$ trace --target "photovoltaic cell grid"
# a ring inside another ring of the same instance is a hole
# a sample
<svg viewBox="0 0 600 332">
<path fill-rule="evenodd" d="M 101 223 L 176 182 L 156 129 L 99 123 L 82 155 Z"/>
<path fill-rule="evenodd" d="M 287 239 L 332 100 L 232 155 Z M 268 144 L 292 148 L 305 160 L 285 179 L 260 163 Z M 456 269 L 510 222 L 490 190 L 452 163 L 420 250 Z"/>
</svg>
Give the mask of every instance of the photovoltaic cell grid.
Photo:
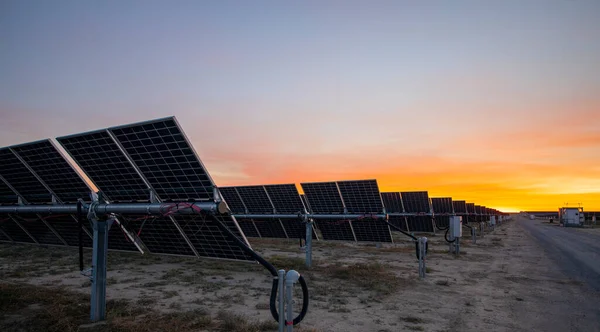
<svg viewBox="0 0 600 332">
<path fill-rule="evenodd" d="M 12 242 L 12 241 L 6 234 L 2 229 L 0 226 L 0 242 Z"/>
<path fill-rule="evenodd" d="M 260 214 L 273 214 L 273 206 L 270 201 L 268 196 L 263 186 L 239 186 L 235 187 L 242 201 L 247 209 L 249 213 Z"/>
<path fill-rule="evenodd" d="M 221 195 L 227 204 L 232 213 L 237 214 L 245 214 L 246 210 L 244 205 L 235 188 L 236 187 L 219 187 L 219 191 Z"/>
<path fill-rule="evenodd" d="M 289 220 L 282 219 L 281 221 L 287 234 L 288 238 L 296 238 L 294 239 L 303 238 L 303 240 L 306 236 L 306 224 L 300 220 L 288 219 Z M 313 226 L 312 233 L 312 239 L 318 239 Z"/>
<path fill-rule="evenodd" d="M 128 236 L 127 236 L 125 228 L 120 224 L 114 221 L 109 230 L 108 237 L 108 249 L 114 250 L 131 251 L 139 251 L 138 249 Z"/>
<path fill-rule="evenodd" d="M 337 184 L 347 211 L 347 213 L 383 213 L 383 205 L 376 180 L 359 180 L 357 181 L 338 181 Z"/>
<path fill-rule="evenodd" d="M 191 256 L 196 256 L 177 228 L 174 223 L 170 218 L 144 215 L 128 215 L 119 217 L 125 228 L 134 233 L 139 237 L 150 252 L 155 253 Z"/>
<path fill-rule="evenodd" d="M 17 196 L 0 178 L 0 205 L 12 205 L 17 204 L 18 200 Z"/>
<path fill-rule="evenodd" d="M 252 237 L 261 238 L 260 234 L 255 226 L 253 221 L 249 219 L 237 219 L 238 223 L 244 234 L 248 237 Z"/>
<path fill-rule="evenodd" d="M 448 197 L 442 197 L 440 198 L 431 198 L 432 208 L 435 214 L 450 214 L 454 212 L 453 207 L 452 198 Z"/>
<path fill-rule="evenodd" d="M 404 208 L 407 213 L 429 213 L 430 209 L 428 193 L 427 191 L 420 191 L 418 192 L 401 192 L 402 199 Z"/>
<path fill-rule="evenodd" d="M 406 217 L 402 216 L 389 216 L 388 222 L 401 229 L 405 231 L 408 231 Z"/>
<path fill-rule="evenodd" d="M 217 219 L 224 223 L 238 238 L 247 243 L 238 228 L 237 222 L 230 217 L 224 216 L 198 215 L 191 215 L 187 216 L 181 215 L 173 216 L 194 247 L 201 256 L 213 257 L 240 260 L 254 260 L 243 252 L 231 239 L 217 227 L 215 223 Z"/>
<path fill-rule="evenodd" d="M 0 175 L 29 203 L 49 203 L 52 201 L 50 192 L 39 181 L 26 167 L 8 148 L 0 149 Z"/>
<path fill-rule="evenodd" d="M 473 203 L 466 203 L 467 214 L 468 213 L 475 213 L 475 204 Z"/>
<path fill-rule="evenodd" d="M 389 227 L 385 222 L 381 220 L 376 220 L 370 219 L 364 218 L 366 219 L 353 220 L 351 221 L 355 236 L 357 241 L 362 242 L 392 242 L 392 239 Z"/>
<path fill-rule="evenodd" d="M 282 184 L 280 185 L 265 185 L 264 187 L 270 198 L 273 205 L 277 214 L 289 214 L 304 213 L 304 207 L 298 191 L 295 184 Z"/>
<path fill-rule="evenodd" d="M 349 220 L 343 220 L 337 221 L 320 219 L 322 220 L 316 220 L 316 223 L 319 229 L 324 240 L 354 241 L 356 241 Z"/>
<path fill-rule="evenodd" d="M 430 233 L 434 232 L 432 221 L 430 216 L 408 216 L 407 220 L 409 231 L 414 232 L 425 232 Z"/>
<path fill-rule="evenodd" d="M 435 220 L 437 227 L 444 228 L 448 226 L 449 226 L 449 224 L 450 216 L 444 215 L 436 215 L 435 218 Z"/>
<path fill-rule="evenodd" d="M 209 201 L 213 200 L 213 184 L 207 172 L 194 152 L 174 118 L 166 118 L 137 124 L 115 127 L 109 129 L 114 135 L 161 199 L 166 200 L 184 200 Z"/>
<path fill-rule="evenodd" d="M 17 242 L 28 243 L 36 243 L 23 229 L 7 216 L 0 216 L 0 227 L 7 235 L 11 237 L 13 241 Z"/>
<path fill-rule="evenodd" d="M 46 140 L 18 146 L 12 148 L 48 186 L 58 197 L 64 203 L 76 203 L 79 198 L 85 201 L 90 201 L 90 189 L 49 140 Z"/>
<path fill-rule="evenodd" d="M 99 131 L 97 132 L 87 133 L 57 138 L 57 140 L 65 149 L 78 165 L 102 192 L 112 201 L 149 201 L 149 190 L 147 186 L 115 142 L 106 131 Z"/>
<path fill-rule="evenodd" d="M 49 216 L 42 216 L 45 221 L 66 241 L 68 246 L 79 246 L 79 229 L 77 221 L 70 215 L 51 215 Z M 84 231 L 82 235 L 82 242 L 84 247 L 92 247 L 92 240 L 90 236 Z M 86 217 L 83 223 L 83 227 L 89 230 L 89 223 Z"/>
<path fill-rule="evenodd" d="M 310 206 L 313 213 L 318 214 L 335 214 L 344 212 L 344 206 L 335 182 L 323 182 L 319 183 L 301 183 L 305 196 Z"/>
<path fill-rule="evenodd" d="M 35 217 L 30 217 L 14 216 L 12 217 L 22 225 L 35 239 L 38 243 L 48 245 L 65 245 L 39 218 Z"/>
<path fill-rule="evenodd" d="M 285 231 L 280 220 L 278 219 L 254 219 L 254 224 L 258 230 L 262 238 L 288 238 Z"/>
<path fill-rule="evenodd" d="M 404 211 L 402 206 L 402 202 L 401 197 L 399 192 L 382 192 L 381 195 L 383 203 L 386 209 L 387 214 L 388 213 L 403 213 Z"/>
<path fill-rule="evenodd" d="M 169 118 L 110 128 L 101 131 L 64 137 L 57 139 L 98 187 L 102 191 L 113 201 L 150 201 L 149 188 L 137 171 L 136 166 L 161 201 L 178 200 L 212 200 L 214 184 L 208 175 L 173 117 Z M 220 258 L 254 260 L 249 256 L 244 254 L 233 240 L 228 238 L 215 224 L 213 217 L 186 216 L 176 216 L 175 218 L 199 255 Z M 229 216 L 220 216 L 219 219 L 240 239 L 247 243 L 234 218 Z M 160 155 L 160 160 L 152 160 Z M 171 152 L 164 149 L 176 149 Z"/>
<path fill-rule="evenodd" d="M 467 212 L 467 210 L 466 201 L 453 201 L 453 206 L 455 213 L 459 214 L 463 214 Z"/>
</svg>

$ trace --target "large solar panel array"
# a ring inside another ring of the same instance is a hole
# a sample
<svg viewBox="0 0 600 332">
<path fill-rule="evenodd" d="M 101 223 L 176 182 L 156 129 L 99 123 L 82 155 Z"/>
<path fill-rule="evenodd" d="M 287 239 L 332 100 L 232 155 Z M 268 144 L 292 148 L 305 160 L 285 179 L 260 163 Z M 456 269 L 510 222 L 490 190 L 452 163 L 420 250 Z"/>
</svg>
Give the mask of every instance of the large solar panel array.
<svg viewBox="0 0 600 332">
<path fill-rule="evenodd" d="M 314 183 L 300 183 L 313 213 L 318 214 L 379 214 L 384 212 L 383 203 L 376 180 L 361 180 L 357 181 L 322 182 Z M 391 232 L 388 225 L 382 220 L 367 218 L 355 220 L 346 219 L 340 220 L 317 219 L 316 224 L 322 235 L 323 239 L 327 240 L 350 241 L 381 242 L 392 242 Z"/>
<path fill-rule="evenodd" d="M 428 193 L 427 191 L 418 191 L 414 192 L 401 192 L 401 195 L 404 208 L 406 213 L 426 214 L 431 213 L 431 208 Z M 408 230 L 415 232 L 434 232 L 434 229 L 431 216 L 422 215 L 420 216 L 408 216 L 407 218 Z"/>
<path fill-rule="evenodd" d="M 165 118 L 57 138 L 59 142 L 78 165 L 110 201 L 129 201 L 148 202 L 155 200 L 160 202 L 181 201 L 211 201 L 214 197 L 214 184 L 174 117 Z M 142 243 L 149 242 L 146 246 L 151 252 L 160 253 L 201 256 L 219 258 L 253 260 L 246 254 L 216 226 L 212 216 L 168 216 L 162 220 L 173 224 L 159 226 L 157 220 L 146 223 L 135 222 L 135 216 L 130 221 L 133 228 L 142 228 L 137 231 Z M 222 221 L 239 238 L 248 244 L 242 231 L 234 218 L 222 216 Z M 126 227 L 119 225 L 123 232 L 128 233 Z"/>
<path fill-rule="evenodd" d="M 305 225 L 300 219 L 300 215 L 305 213 L 304 205 L 295 184 L 277 184 L 275 185 L 260 185 L 229 187 L 220 187 L 219 190 L 224 199 L 228 204 L 233 214 L 256 214 L 260 215 L 283 214 L 299 214 L 299 219 L 277 219 L 267 218 L 239 219 L 238 221 L 248 237 L 283 238 L 304 238 L 306 230 Z M 313 232 L 313 237 L 317 238 L 317 234 Z"/>
</svg>

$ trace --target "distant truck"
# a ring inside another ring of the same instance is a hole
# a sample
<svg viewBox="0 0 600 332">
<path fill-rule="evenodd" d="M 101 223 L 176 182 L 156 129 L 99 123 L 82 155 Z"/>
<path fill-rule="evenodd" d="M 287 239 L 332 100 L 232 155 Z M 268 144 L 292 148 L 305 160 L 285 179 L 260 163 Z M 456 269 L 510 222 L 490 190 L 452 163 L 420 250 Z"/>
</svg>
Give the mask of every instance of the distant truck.
<svg viewBox="0 0 600 332">
<path fill-rule="evenodd" d="M 575 208 L 576 207 L 564 207 L 559 209 L 559 217 L 560 223 L 565 227 L 583 227 L 584 222 L 585 218 L 584 217 L 583 208 L 579 207 Z"/>
</svg>

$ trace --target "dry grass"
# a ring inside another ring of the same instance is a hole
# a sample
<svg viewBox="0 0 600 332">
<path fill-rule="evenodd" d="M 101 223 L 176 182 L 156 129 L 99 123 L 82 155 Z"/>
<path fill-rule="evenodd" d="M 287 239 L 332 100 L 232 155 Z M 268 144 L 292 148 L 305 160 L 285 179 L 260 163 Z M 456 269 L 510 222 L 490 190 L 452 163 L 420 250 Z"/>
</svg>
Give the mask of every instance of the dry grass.
<svg viewBox="0 0 600 332">
<path fill-rule="evenodd" d="M 349 265 L 335 265 L 327 267 L 325 271 L 330 277 L 343 280 L 348 281 L 361 288 L 380 294 L 392 294 L 398 290 L 403 285 L 409 281 L 400 278 L 391 272 L 392 268 L 386 265 L 375 262 L 376 263 L 360 263 Z"/>
<path fill-rule="evenodd" d="M 78 332 L 80 325 L 89 323 L 89 296 L 68 291 L 63 288 L 53 288 L 19 284 L 0 283 L 0 331 L 7 332 L 13 331 L 56 332 Z M 205 330 L 210 331 L 231 331 L 248 332 L 273 331 L 278 327 L 275 321 L 267 321 L 251 320 L 245 316 L 235 314 L 225 311 L 220 311 L 214 319 L 207 310 L 201 309 L 182 312 L 178 311 L 164 314 L 146 308 L 147 303 L 139 303 L 135 304 L 125 300 L 108 300 L 107 305 L 107 324 L 94 327 L 93 332 L 100 332 L 185 331 Z M 173 309 L 180 309 L 179 305 L 175 304 L 169 308 Z"/>
</svg>

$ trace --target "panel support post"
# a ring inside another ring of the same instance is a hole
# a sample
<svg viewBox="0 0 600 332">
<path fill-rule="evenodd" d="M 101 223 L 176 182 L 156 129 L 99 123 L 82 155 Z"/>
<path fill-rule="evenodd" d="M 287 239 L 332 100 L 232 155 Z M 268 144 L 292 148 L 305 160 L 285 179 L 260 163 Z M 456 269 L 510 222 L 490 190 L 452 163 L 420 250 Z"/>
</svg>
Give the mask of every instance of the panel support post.
<svg viewBox="0 0 600 332">
<path fill-rule="evenodd" d="M 307 268 L 310 268 L 312 264 L 312 240 L 313 220 L 308 218 L 305 214 L 304 219 L 306 226 L 306 230 L 305 251 L 306 257 L 305 264 Z"/>
<path fill-rule="evenodd" d="M 426 257 L 425 259 L 426 253 L 427 239 L 426 237 L 422 237 L 418 239 L 418 249 L 419 259 L 419 275 L 420 279 L 424 279 L 426 275 Z"/>
<path fill-rule="evenodd" d="M 285 278 L 286 270 L 278 270 L 278 301 L 279 299 L 278 307 L 279 315 L 278 328 L 278 332 L 284 332 L 285 328 L 285 319 L 286 321 L 285 312 Z"/>
<path fill-rule="evenodd" d="M 472 226 L 471 231 L 473 244 L 476 244 L 476 240 L 477 236 L 476 233 L 476 229 L 473 227 Z"/>
<path fill-rule="evenodd" d="M 458 256 L 459 256 L 460 250 L 460 237 L 457 237 L 455 241 L 455 255 Z"/>
<path fill-rule="evenodd" d="M 105 320 L 106 316 L 106 285 L 107 263 L 108 237 L 108 230 L 113 221 L 112 217 L 105 221 L 101 221 L 93 217 L 90 221 L 91 221 L 93 229 L 93 256 L 91 282 L 91 297 L 90 318 L 92 322 L 95 322 Z"/>
</svg>

